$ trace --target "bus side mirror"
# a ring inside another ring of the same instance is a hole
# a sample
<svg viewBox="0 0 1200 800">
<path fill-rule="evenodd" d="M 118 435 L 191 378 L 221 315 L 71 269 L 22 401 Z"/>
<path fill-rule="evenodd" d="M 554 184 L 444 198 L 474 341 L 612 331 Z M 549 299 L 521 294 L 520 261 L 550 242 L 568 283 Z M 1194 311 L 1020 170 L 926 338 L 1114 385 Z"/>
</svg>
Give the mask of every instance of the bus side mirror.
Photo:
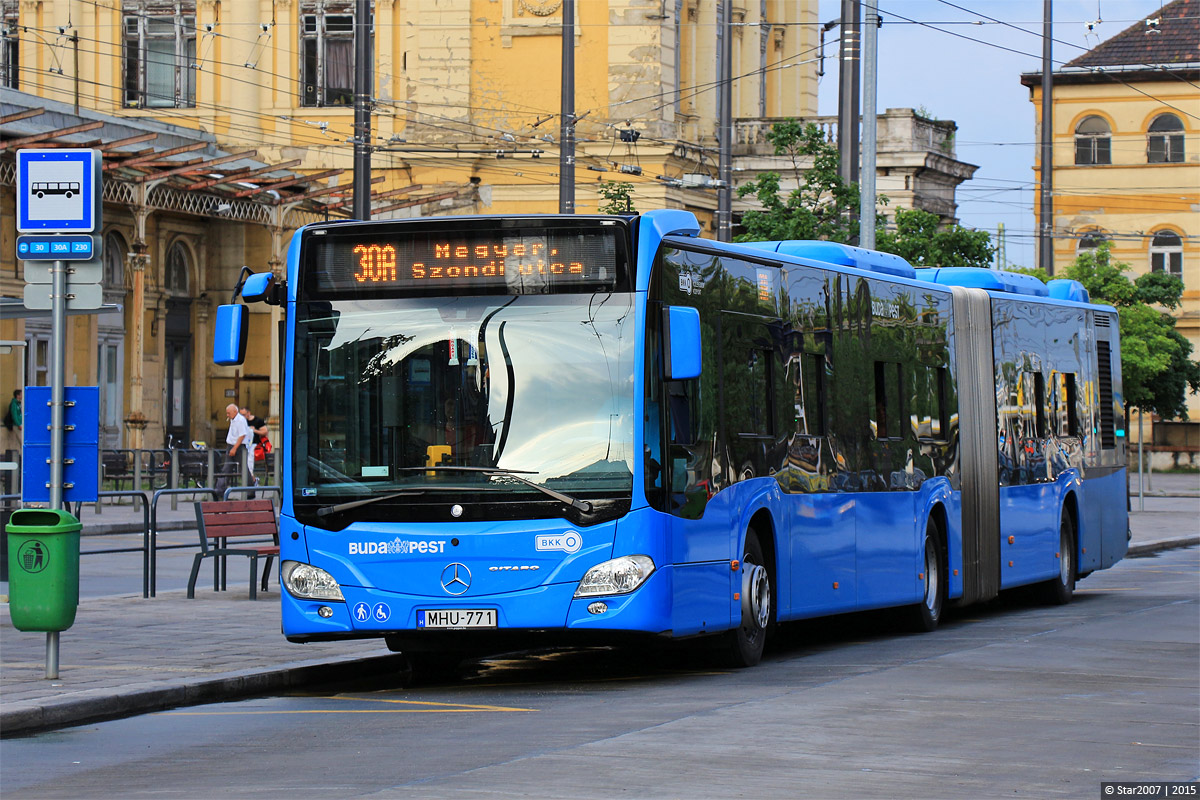
<svg viewBox="0 0 1200 800">
<path fill-rule="evenodd" d="M 666 380 L 685 380 L 700 377 L 702 364 L 699 310 L 686 306 L 669 306 L 664 309 L 664 376 Z"/>
<path fill-rule="evenodd" d="M 277 285 L 274 274 L 270 272 L 254 273 L 246 278 L 241 289 L 241 296 L 245 302 L 260 302 L 264 301 L 270 304 L 278 304 L 276 296 Z"/>
<path fill-rule="evenodd" d="M 248 334 L 248 308 L 241 304 L 218 305 L 215 321 L 214 331 L 213 360 L 216 365 L 229 366 L 242 364 L 246 354 Z"/>
</svg>

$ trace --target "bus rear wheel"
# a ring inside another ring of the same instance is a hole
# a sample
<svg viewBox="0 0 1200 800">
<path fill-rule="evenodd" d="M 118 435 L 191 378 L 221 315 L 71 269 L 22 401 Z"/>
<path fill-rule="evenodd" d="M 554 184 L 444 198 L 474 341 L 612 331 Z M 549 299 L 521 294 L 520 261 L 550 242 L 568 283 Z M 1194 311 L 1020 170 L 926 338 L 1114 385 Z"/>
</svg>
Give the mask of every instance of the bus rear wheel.
<svg viewBox="0 0 1200 800">
<path fill-rule="evenodd" d="M 724 634 L 722 659 L 727 665 L 737 668 L 754 666 L 760 663 L 773 613 L 773 585 L 757 533 L 752 530 L 747 533 L 742 560 L 741 605 L 741 624 L 736 628 Z"/>
<path fill-rule="evenodd" d="M 1046 603 L 1054 605 L 1063 605 L 1071 602 L 1077 577 L 1074 522 L 1070 514 L 1065 508 L 1061 514 L 1059 552 L 1059 574 L 1043 584 L 1043 595 Z"/>
<path fill-rule="evenodd" d="M 930 518 L 927 523 L 923 546 L 923 568 L 921 573 L 924 590 L 922 601 L 910 608 L 911 627 L 918 632 L 931 632 L 937 628 L 944 610 L 947 593 L 946 566 L 944 561 L 940 530 L 934 519 Z"/>
</svg>

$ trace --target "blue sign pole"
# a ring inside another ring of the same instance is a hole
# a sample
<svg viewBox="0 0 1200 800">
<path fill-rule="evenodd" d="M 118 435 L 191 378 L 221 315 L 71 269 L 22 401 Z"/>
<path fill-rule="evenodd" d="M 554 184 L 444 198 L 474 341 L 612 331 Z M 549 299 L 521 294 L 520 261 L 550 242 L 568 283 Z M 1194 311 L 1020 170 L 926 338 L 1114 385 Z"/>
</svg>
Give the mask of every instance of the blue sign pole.
<svg viewBox="0 0 1200 800">
<path fill-rule="evenodd" d="M 63 450 L 66 332 L 65 328 L 66 306 L 66 264 L 62 261 L 55 261 L 52 278 L 51 375 L 50 508 L 63 509 Z"/>
</svg>

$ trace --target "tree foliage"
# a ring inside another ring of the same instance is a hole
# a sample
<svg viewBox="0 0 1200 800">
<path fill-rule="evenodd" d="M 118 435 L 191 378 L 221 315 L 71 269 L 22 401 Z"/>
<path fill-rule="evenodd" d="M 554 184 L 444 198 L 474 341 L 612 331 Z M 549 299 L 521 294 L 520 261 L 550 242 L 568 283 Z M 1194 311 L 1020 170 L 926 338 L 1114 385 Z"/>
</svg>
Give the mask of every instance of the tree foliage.
<svg viewBox="0 0 1200 800">
<path fill-rule="evenodd" d="M 898 208 L 895 213 L 895 230 L 879 230 L 876 235 L 876 248 L 902 257 L 917 267 L 988 267 L 991 263 L 995 250 L 986 231 L 971 230 L 956 224 L 942 227 L 938 215 L 921 209 Z"/>
<path fill-rule="evenodd" d="M 1200 391 L 1200 363 L 1190 358 L 1193 346 L 1175 328 L 1175 318 L 1157 308 L 1175 309 L 1179 306 L 1183 288 L 1182 279 L 1164 272 L 1150 272 L 1132 281 L 1124 275 L 1130 265 L 1112 259 L 1109 244 L 1103 243 L 1097 247 L 1081 252 L 1064 276 L 1084 284 L 1094 302 L 1108 303 L 1119 309 L 1122 377 L 1126 402 L 1131 406 L 1167 419 L 1178 417 L 1187 420 L 1186 397 L 1189 390 L 1194 394 Z"/>
<path fill-rule="evenodd" d="M 637 213 L 632 201 L 633 184 L 626 182 L 602 181 L 597 186 L 598 193 L 606 200 L 598 206 L 599 213 L 608 214 Z"/>
<path fill-rule="evenodd" d="M 737 241 L 821 239 L 839 242 L 851 242 L 858 234 L 859 187 L 855 184 L 845 182 L 838 173 L 839 155 L 836 146 L 827 140 L 818 125 L 789 120 L 773 124 L 765 138 L 774 146 L 776 155 L 787 156 L 791 162 L 791 175 L 798 187 L 781 196 L 782 178 L 779 172 L 764 172 L 737 189 L 739 198 L 754 194 L 762 206 L 762 210 L 751 210 L 743 213 L 742 224 L 747 232 L 736 237 Z M 811 158 L 812 166 L 804 170 L 801 162 Z"/>
<path fill-rule="evenodd" d="M 763 208 L 745 212 L 741 220 L 746 232 L 736 237 L 737 241 L 817 239 L 846 243 L 856 241 L 859 233 L 860 186 L 843 181 L 839 174 L 840 157 L 836 146 L 827 140 L 818 126 L 787 120 L 773 125 L 766 138 L 774 147 L 776 155 L 787 156 L 791 162 L 790 176 L 798 188 L 782 193 L 783 178 L 779 172 L 765 172 L 738 188 L 738 197 L 755 196 Z M 876 249 L 902 256 L 917 266 L 987 266 L 993 257 L 994 249 L 986 232 L 970 230 L 957 225 L 942 227 L 938 216 L 923 210 L 898 209 L 896 213 L 896 231 L 879 231 L 876 236 Z M 806 170 L 802 165 L 810 160 L 812 164 Z M 886 203 L 888 198 L 880 196 L 877 201 Z"/>
</svg>

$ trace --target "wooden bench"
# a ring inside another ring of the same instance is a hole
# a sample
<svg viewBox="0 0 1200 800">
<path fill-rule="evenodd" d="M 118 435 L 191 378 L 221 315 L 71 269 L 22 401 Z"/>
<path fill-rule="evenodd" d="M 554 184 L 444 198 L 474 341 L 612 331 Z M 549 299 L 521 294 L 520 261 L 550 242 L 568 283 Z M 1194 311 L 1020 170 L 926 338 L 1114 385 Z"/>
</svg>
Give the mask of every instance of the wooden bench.
<svg viewBox="0 0 1200 800">
<path fill-rule="evenodd" d="M 252 601 L 257 598 L 257 567 L 259 557 L 266 556 L 266 563 L 262 577 L 262 590 L 266 590 L 272 562 L 280 551 L 278 544 L 278 527 L 272 500 L 200 501 L 194 503 L 201 550 L 195 557 L 189 580 L 187 598 L 194 598 L 195 585 L 202 560 L 207 557 L 215 557 L 214 570 L 214 591 L 218 590 L 218 582 L 223 589 L 222 568 L 227 555 L 244 555 L 250 558 L 249 596 Z"/>
</svg>

